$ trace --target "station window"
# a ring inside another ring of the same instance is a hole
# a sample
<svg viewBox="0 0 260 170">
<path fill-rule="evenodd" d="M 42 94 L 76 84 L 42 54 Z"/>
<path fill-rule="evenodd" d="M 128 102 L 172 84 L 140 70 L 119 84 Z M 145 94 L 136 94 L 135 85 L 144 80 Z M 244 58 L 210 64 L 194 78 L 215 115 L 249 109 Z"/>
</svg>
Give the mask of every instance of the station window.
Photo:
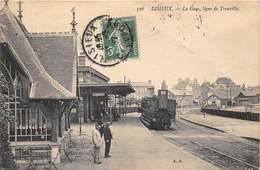
<svg viewBox="0 0 260 170">
<path fill-rule="evenodd" d="M 166 91 L 160 91 L 161 96 L 162 95 L 166 95 Z"/>
</svg>

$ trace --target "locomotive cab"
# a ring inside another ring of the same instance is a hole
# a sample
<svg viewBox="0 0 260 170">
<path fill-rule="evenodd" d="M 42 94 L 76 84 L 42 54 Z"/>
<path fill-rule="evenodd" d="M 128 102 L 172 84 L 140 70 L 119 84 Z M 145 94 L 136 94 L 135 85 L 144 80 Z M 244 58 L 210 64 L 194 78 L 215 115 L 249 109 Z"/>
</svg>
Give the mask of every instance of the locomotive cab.
<svg viewBox="0 0 260 170">
<path fill-rule="evenodd" d="M 158 93 L 159 106 L 158 109 L 167 109 L 168 103 L 168 90 L 159 90 Z"/>
</svg>

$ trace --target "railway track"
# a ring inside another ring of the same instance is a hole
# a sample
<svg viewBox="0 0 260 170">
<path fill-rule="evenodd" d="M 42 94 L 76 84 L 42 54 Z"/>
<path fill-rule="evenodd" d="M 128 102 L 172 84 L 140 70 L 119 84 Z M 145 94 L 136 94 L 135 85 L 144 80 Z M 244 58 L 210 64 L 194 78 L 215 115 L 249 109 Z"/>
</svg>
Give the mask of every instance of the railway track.
<svg viewBox="0 0 260 170">
<path fill-rule="evenodd" d="M 241 145 L 243 145 L 251 149 L 255 147 L 246 142 L 242 144 L 241 141 L 232 138 L 232 140 L 227 137 L 227 134 L 219 132 L 215 135 L 218 136 L 223 135 L 223 140 L 220 138 L 215 138 L 204 140 L 195 137 L 189 136 L 183 136 L 178 134 L 179 137 L 173 137 L 176 135 L 176 131 L 171 130 L 167 131 L 174 136 L 172 137 L 163 133 L 162 137 L 170 142 L 182 147 L 182 148 L 207 161 L 222 169 L 235 170 L 259 170 L 259 161 L 254 161 L 255 159 L 259 158 L 259 154 L 258 156 L 253 154 L 252 159 L 244 159 L 243 152 L 234 149 Z M 192 126 L 195 133 L 197 132 L 202 134 L 206 133 L 207 129 L 200 129 L 200 127 L 197 129 Z M 211 144 L 217 142 L 223 142 L 223 147 L 222 149 Z M 184 123 L 185 128 L 192 128 L 190 127 L 185 127 L 188 124 Z M 226 142 L 226 141 L 230 142 L 231 140 L 232 144 Z M 210 142 L 207 145 L 207 141 L 212 141 Z M 235 147 L 230 147 L 230 145 L 233 146 Z"/>
<path fill-rule="evenodd" d="M 194 146 L 192 146 L 194 150 L 193 149 L 193 153 L 194 153 L 201 158 L 223 169 L 232 169 L 254 170 L 258 170 L 259 168 L 249 163 L 245 162 L 245 160 L 241 160 L 232 156 L 226 154 L 222 152 L 218 151 L 213 148 L 203 145 L 197 142 L 191 141 L 189 142 Z"/>
<path fill-rule="evenodd" d="M 229 168 L 242 169 L 257 169 L 255 170 L 259 169 L 259 168 L 249 163 L 245 162 L 245 160 L 241 160 L 232 156 L 226 154 L 222 152 L 218 151 L 213 148 L 206 146 L 196 142 L 192 141 L 195 145 L 197 145 L 205 150 L 209 158 L 210 157 L 215 158 L 215 161 L 216 163 L 224 168 L 226 167 L 222 165 L 229 165 Z M 216 159 L 216 156 L 220 158 L 218 159 Z M 235 164 L 235 168 L 234 166 Z"/>
</svg>

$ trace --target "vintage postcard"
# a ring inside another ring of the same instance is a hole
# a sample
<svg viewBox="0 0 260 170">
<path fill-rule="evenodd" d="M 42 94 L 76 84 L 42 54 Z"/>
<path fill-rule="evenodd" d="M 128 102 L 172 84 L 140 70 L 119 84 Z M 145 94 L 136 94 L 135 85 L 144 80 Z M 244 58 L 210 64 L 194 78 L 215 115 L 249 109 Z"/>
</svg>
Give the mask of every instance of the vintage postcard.
<svg viewBox="0 0 260 170">
<path fill-rule="evenodd" d="M 143 1 L 60 0 L 0 0 L 0 7 L 0 169 L 15 169 L 104 170 L 213 170 L 217 169 L 244 170 L 259 170 L 260 110 L 260 4 L 259 0 L 251 1 Z"/>
</svg>

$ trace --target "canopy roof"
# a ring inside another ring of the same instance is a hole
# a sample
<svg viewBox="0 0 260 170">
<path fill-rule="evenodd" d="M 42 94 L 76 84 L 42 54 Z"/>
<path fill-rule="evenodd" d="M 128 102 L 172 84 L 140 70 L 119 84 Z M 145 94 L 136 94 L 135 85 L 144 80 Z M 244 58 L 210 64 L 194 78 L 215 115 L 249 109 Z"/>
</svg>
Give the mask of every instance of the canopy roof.
<svg viewBox="0 0 260 170">
<path fill-rule="evenodd" d="M 251 90 L 243 90 L 245 91 L 241 91 L 239 95 L 239 96 L 243 96 L 248 97 L 256 96 L 256 92 Z"/>
<path fill-rule="evenodd" d="M 81 84 L 79 85 L 80 91 L 81 96 L 83 94 L 101 93 L 112 94 L 116 94 L 125 96 L 126 95 L 135 92 L 135 91 L 131 85 L 132 84 L 126 83 L 106 83 L 102 84 Z"/>
</svg>

